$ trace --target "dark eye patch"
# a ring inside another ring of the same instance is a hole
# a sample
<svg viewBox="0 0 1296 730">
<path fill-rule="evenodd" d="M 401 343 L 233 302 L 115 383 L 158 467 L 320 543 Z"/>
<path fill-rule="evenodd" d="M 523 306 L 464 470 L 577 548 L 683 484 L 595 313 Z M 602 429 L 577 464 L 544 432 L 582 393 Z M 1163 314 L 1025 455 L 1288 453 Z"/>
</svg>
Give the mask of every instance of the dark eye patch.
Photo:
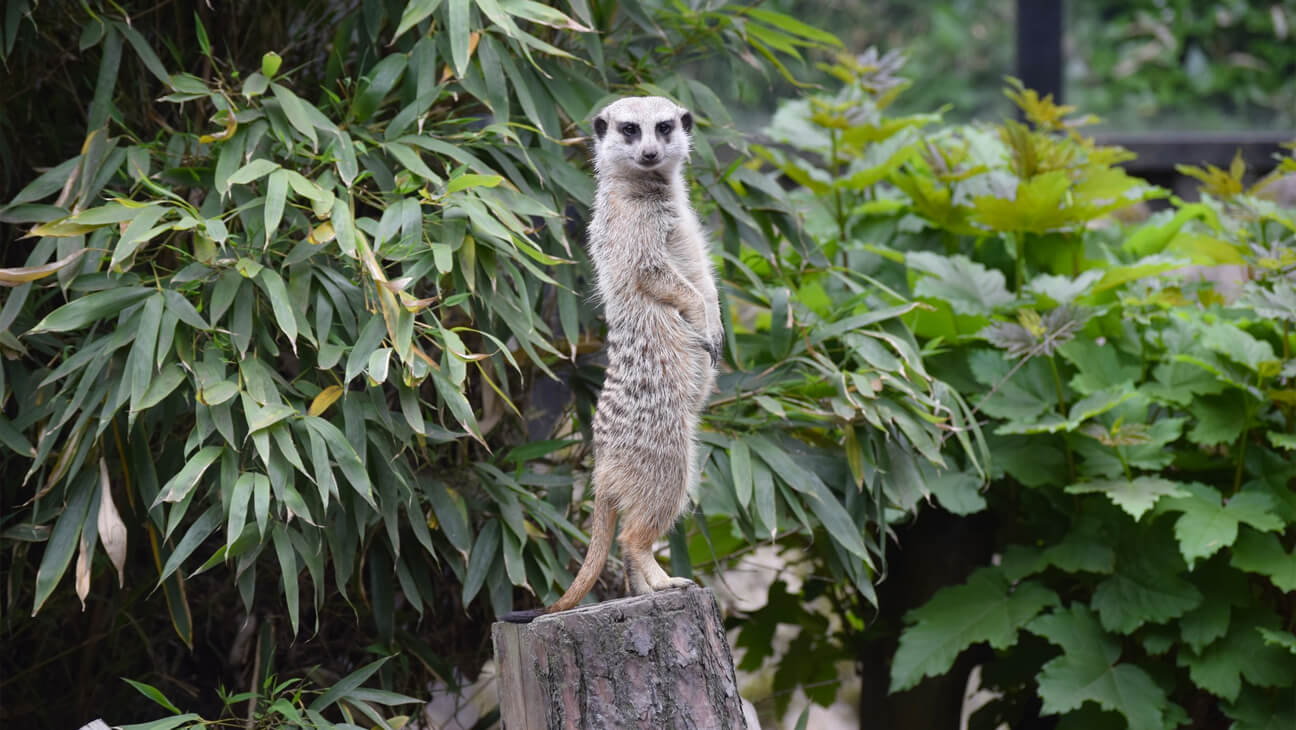
<svg viewBox="0 0 1296 730">
<path fill-rule="evenodd" d="M 620 125 L 620 130 L 623 135 L 627 137 L 637 137 L 640 133 L 640 129 L 639 124 L 628 122 Z"/>
<path fill-rule="evenodd" d="M 656 128 L 657 133 L 664 137 L 669 135 L 673 128 L 673 123 L 666 121 L 657 123 Z"/>
</svg>

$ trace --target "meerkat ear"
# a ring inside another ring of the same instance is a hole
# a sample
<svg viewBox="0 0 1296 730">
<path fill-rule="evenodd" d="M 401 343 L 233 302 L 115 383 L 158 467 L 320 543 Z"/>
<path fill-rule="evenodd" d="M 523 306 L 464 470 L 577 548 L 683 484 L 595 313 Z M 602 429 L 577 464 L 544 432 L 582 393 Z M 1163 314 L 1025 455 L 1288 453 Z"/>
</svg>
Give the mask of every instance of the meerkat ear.
<svg viewBox="0 0 1296 730">
<path fill-rule="evenodd" d="M 606 119 L 600 116 L 594 119 L 594 130 L 598 139 L 601 140 L 605 137 L 608 127 L 608 123 Z"/>
<path fill-rule="evenodd" d="M 686 133 L 691 133 L 693 125 L 693 118 L 690 112 L 685 111 L 681 118 L 681 125 Z"/>
</svg>

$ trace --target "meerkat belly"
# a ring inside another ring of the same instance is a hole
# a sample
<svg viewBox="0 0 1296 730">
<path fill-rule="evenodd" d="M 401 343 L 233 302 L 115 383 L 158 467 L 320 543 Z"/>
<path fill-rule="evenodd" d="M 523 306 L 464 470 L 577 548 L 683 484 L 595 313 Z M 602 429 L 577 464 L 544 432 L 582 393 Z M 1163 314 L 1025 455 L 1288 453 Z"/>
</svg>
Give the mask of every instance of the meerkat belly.
<svg viewBox="0 0 1296 730">
<path fill-rule="evenodd" d="M 655 444 L 663 448 L 689 448 L 696 425 L 698 393 L 709 365 L 705 351 L 700 348 L 677 313 L 659 307 L 632 321 L 612 326 L 608 336 L 608 367 L 594 423 L 595 447 L 631 450 Z"/>
</svg>

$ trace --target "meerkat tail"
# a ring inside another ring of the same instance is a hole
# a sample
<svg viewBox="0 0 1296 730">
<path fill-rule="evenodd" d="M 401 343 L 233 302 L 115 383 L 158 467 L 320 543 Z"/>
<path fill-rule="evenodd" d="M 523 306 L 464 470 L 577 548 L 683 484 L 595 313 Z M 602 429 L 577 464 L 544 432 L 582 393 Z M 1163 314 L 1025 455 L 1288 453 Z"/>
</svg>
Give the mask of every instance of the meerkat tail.
<svg viewBox="0 0 1296 730">
<path fill-rule="evenodd" d="M 512 612 L 498 617 L 504 621 L 514 623 L 528 623 L 540 616 L 567 610 L 576 606 L 593 587 L 597 581 L 610 554 L 616 526 L 616 511 L 610 499 L 596 491 L 590 543 L 586 555 L 577 575 L 568 589 L 559 600 L 547 608 Z"/>
</svg>

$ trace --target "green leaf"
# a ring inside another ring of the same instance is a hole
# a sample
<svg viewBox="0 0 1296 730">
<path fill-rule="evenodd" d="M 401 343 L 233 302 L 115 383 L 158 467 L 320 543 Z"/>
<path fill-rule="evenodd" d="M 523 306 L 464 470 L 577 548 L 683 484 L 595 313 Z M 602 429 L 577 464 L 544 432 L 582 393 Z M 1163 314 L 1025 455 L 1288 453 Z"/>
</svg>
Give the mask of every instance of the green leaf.
<svg viewBox="0 0 1296 730">
<path fill-rule="evenodd" d="M 228 512 L 226 546 L 227 550 L 242 533 L 245 525 L 248 507 L 256 474 L 245 472 L 239 476 L 233 487 L 228 507 Z"/>
<path fill-rule="evenodd" d="M 473 545 L 468 562 L 467 572 L 462 589 L 462 602 L 466 607 L 479 592 L 495 559 L 500 547 L 500 525 L 497 519 L 490 519 L 484 524 Z"/>
<path fill-rule="evenodd" d="M 392 656 L 384 657 L 364 666 L 335 683 L 309 705 L 309 710 L 316 712 L 322 712 L 340 700 L 349 697 L 351 693 L 382 667 Z"/>
<path fill-rule="evenodd" d="M 312 147 L 318 147 L 318 141 L 314 126 L 307 111 L 307 104 L 282 85 L 271 82 L 270 87 L 291 125 L 312 142 Z"/>
<path fill-rule="evenodd" d="M 1165 500 L 1161 505 L 1160 510 L 1182 512 L 1175 525 L 1175 535 L 1182 554 L 1190 569 L 1197 559 L 1210 557 L 1222 548 L 1231 546 L 1237 537 L 1239 524 L 1245 523 L 1261 531 L 1281 531 L 1286 524 L 1274 513 L 1276 506 L 1270 496 L 1261 492 L 1244 492 L 1231 497 L 1226 504 L 1222 504 L 1219 492 L 1203 484 L 1190 483 L 1180 485 L 1189 495 Z"/>
<path fill-rule="evenodd" d="M 259 158 L 249 162 L 229 176 L 227 183 L 230 186 L 238 184 L 248 184 L 279 169 L 280 165 L 267 159 Z"/>
<path fill-rule="evenodd" d="M 1296 591 L 1296 551 L 1285 551 L 1278 537 L 1273 534 L 1264 534 L 1248 529 L 1243 529 L 1232 547 L 1231 565 L 1239 570 L 1268 576 L 1276 588 L 1285 593 Z"/>
<path fill-rule="evenodd" d="M 850 515 L 817 474 L 801 466 L 783 450 L 762 436 L 750 436 L 748 441 L 762 461 L 790 487 L 803 495 L 806 503 L 835 542 L 867 564 L 872 565 L 872 561 L 860 535 L 860 531 Z"/>
<path fill-rule="evenodd" d="M 1285 649 L 1291 654 L 1296 655 L 1296 635 L 1286 631 L 1277 631 L 1269 628 L 1257 627 L 1257 630 L 1263 639 L 1266 645 L 1277 646 Z"/>
<path fill-rule="evenodd" d="M 123 233 L 113 253 L 110 266 L 116 268 L 131 257 L 139 247 L 148 241 L 161 230 L 154 227 L 158 220 L 171 209 L 158 205 L 152 205 L 142 209 L 133 218 Z"/>
<path fill-rule="evenodd" d="M 170 85 L 170 76 L 155 53 L 140 33 L 125 23 L 114 21 L 112 25 L 117 30 L 125 37 L 147 69 L 165 85 Z"/>
<path fill-rule="evenodd" d="M 273 241 L 274 234 L 280 223 L 286 202 L 288 183 L 287 171 L 280 169 L 271 173 L 268 181 L 264 207 L 264 220 L 266 245 Z"/>
<path fill-rule="evenodd" d="M 1095 493 L 1105 494 L 1114 503 L 1137 520 L 1155 505 L 1161 497 L 1183 497 L 1188 495 L 1181 483 L 1157 477 L 1142 476 L 1133 479 L 1099 480 L 1074 484 L 1066 487 L 1065 491 L 1072 494 Z"/>
<path fill-rule="evenodd" d="M 167 502 L 178 502 L 186 497 L 197 484 L 205 472 L 225 450 L 223 446 L 206 446 L 198 451 L 161 489 L 152 506 Z"/>
<path fill-rule="evenodd" d="M 261 61 L 260 71 L 262 75 L 268 78 L 273 78 L 281 66 L 282 59 L 275 51 L 270 51 L 263 54 Z"/>
<path fill-rule="evenodd" d="M 276 523 L 272 529 L 272 539 L 279 564 L 285 599 L 289 614 L 293 636 L 299 632 L 299 615 L 298 570 L 296 562 L 296 554 L 281 523 Z"/>
<path fill-rule="evenodd" d="M 78 545 L 78 541 L 88 517 L 92 494 L 97 493 L 95 482 L 89 479 L 79 479 L 73 483 L 69 501 L 55 523 L 37 571 L 34 602 L 32 617 L 37 614 L 64 574 Z"/>
<path fill-rule="evenodd" d="M 1269 613 L 1253 610 L 1246 612 L 1238 612 L 1226 637 L 1213 643 L 1201 652 L 1182 652 L 1179 656 L 1179 663 L 1188 667 L 1190 676 L 1195 684 L 1226 700 L 1236 701 L 1241 690 L 1243 677 L 1252 685 L 1266 687 L 1290 686 L 1292 677 L 1296 675 L 1296 657 L 1282 646 L 1266 643 L 1260 631 L 1278 629 L 1277 617 Z"/>
<path fill-rule="evenodd" d="M 203 719 L 199 715 L 191 713 L 181 715 L 177 715 L 146 723 L 134 724 L 120 726 L 120 730 L 172 730 L 188 723 L 201 723 Z"/>
<path fill-rule="evenodd" d="M 1058 605 L 1058 597 L 1045 587 L 1029 581 L 1011 585 L 998 568 L 984 567 L 976 570 L 963 585 L 942 588 L 926 604 L 909 612 L 904 619 L 910 624 L 903 632 L 891 668 L 891 692 L 903 691 L 917 685 L 921 678 L 945 674 L 962 651 L 974 644 L 984 641 L 999 649 L 1006 649 L 1015 643 L 1018 629 L 1024 626 L 1044 608 Z"/>
<path fill-rule="evenodd" d="M 1119 643 L 1103 632 L 1088 608 L 1076 602 L 1069 610 L 1056 610 L 1031 622 L 1026 629 L 1063 648 L 1063 654 L 1045 664 L 1037 678 L 1039 695 L 1043 701 L 1043 713 L 1058 714 L 1080 709 L 1085 702 L 1095 702 L 1102 708 L 1122 713 L 1132 730 L 1164 728 L 1163 715 L 1171 706 L 1167 695 L 1144 670 L 1131 664 L 1117 662 L 1121 652 Z"/>
<path fill-rule="evenodd" d="M 306 416 L 301 419 L 307 427 L 314 431 L 324 439 L 335 462 L 354 491 L 372 507 L 376 506 L 372 493 L 372 485 L 360 457 L 345 436 L 333 425 L 320 417 Z"/>
<path fill-rule="evenodd" d="M 1095 587 L 1091 604 L 1098 612 L 1104 628 L 1127 635 L 1146 623 L 1158 623 L 1179 617 L 1200 605 L 1204 597 L 1194 586 L 1178 575 L 1177 557 L 1173 552 L 1166 556 L 1148 546 L 1122 551 L 1114 574 Z"/>
<path fill-rule="evenodd" d="M 446 185 L 446 195 L 451 194 L 474 187 L 482 187 L 493 188 L 497 186 L 503 181 L 503 177 L 496 175 L 474 174 L 461 174 L 451 178 Z"/>
<path fill-rule="evenodd" d="M 1221 322 L 1203 328 L 1200 340 L 1202 345 L 1234 361 L 1247 366 L 1252 372 L 1259 372 L 1261 364 L 1278 362 L 1271 344 L 1267 341 L 1259 340 L 1235 325 Z"/>
<path fill-rule="evenodd" d="M 432 14 L 440 4 L 441 0 L 411 0 L 405 7 L 392 38 L 393 42 L 411 28 Z"/>
<path fill-rule="evenodd" d="M 257 277 L 257 282 L 261 284 L 270 300 L 273 313 L 280 329 L 288 339 L 295 353 L 296 352 L 297 322 L 286 287 L 283 280 L 277 272 L 269 268 L 262 268 Z"/>
<path fill-rule="evenodd" d="M 906 255 L 906 264 L 910 268 L 928 275 L 918 279 L 914 287 L 914 295 L 946 301 L 959 314 L 987 316 L 1013 302 L 1015 297 L 1007 291 L 1005 276 L 1000 272 L 986 267 L 961 255 L 948 257 L 928 252 L 911 252 Z"/>
<path fill-rule="evenodd" d="M 160 572 L 157 584 L 159 586 L 178 569 L 184 560 L 188 558 L 219 525 L 221 520 L 221 510 L 219 505 L 213 505 L 194 522 L 167 559 Z"/>
<path fill-rule="evenodd" d="M 144 299 L 157 291 L 143 287 L 127 287 L 123 286 L 92 293 L 78 298 L 56 309 L 39 322 L 28 333 L 60 332 L 78 329 L 113 316 L 123 309 Z"/>
<path fill-rule="evenodd" d="M 739 505 L 745 509 L 749 506 L 751 500 L 753 487 L 752 460 L 750 450 L 746 442 L 736 437 L 730 444 L 729 455 L 735 493 Z"/>
<path fill-rule="evenodd" d="M 448 20 L 449 24 L 448 30 L 450 41 L 452 60 L 456 76 L 462 79 L 466 71 L 469 59 L 469 16 L 471 5 L 470 0 L 449 0 Z"/>
<path fill-rule="evenodd" d="M 181 714 L 181 710 L 176 706 L 159 690 L 151 685 L 125 678 L 120 678 L 146 697 L 169 711 L 177 715 Z"/>
</svg>

